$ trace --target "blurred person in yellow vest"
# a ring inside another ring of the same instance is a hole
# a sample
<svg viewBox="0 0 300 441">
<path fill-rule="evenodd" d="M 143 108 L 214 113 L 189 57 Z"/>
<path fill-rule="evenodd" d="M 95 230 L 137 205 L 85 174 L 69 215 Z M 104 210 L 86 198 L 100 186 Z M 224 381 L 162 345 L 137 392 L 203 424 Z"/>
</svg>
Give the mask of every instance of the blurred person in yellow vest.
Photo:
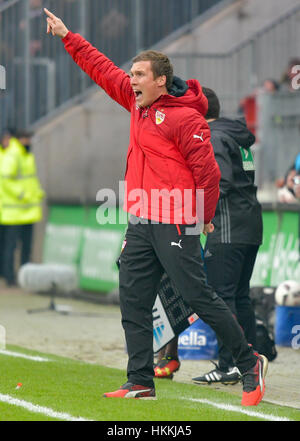
<svg viewBox="0 0 300 441">
<path fill-rule="evenodd" d="M 2 277 L 3 273 L 3 261 L 4 263 L 3 256 L 4 243 L 5 231 L 5 226 L 1 224 L 1 209 L 2 203 L 1 182 L 1 178 L 0 181 L 0 277 Z M 5 149 L 8 147 L 11 137 L 11 131 L 6 129 L 3 132 L 0 139 L 0 168 L 1 166 L 2 160 L 4 153 Z"/>
<path fill-rule="evenodd" d="M 5 235 L 3 255 L 4 259 L 3 272 L 7 285 L 11 286 L 15 285 L 15 251 L 19 240 L 21 243 L 21 256 L 20 261 L 21 265 L 29 262 L 32 248 L 33 225 L 42 219 L 42 200 L 45 194 L 41 187 L 37 176 L 35 158 L 31 150 L 31 141 L 33 134 L 25 131 L 20 131 L 10 139 L 9 146 L 5 149 L 0 166 L 0 173 L 2 200 L 1 215 L 1 224 L 5 226 Z"/>
</svg>

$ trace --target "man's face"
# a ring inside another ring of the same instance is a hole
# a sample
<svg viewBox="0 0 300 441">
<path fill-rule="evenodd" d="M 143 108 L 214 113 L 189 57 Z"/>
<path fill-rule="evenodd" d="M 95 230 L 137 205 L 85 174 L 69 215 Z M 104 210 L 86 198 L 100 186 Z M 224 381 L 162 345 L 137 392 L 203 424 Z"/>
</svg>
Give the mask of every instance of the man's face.
<svg viewBox="0 0 300 441">
<path fill-rule="evenodd" d="M 25 138 L 25 136 L 20 138 L 19 139 L 20 143 L 25 146 L 29 146 L 31 143 L 31 138 L 26 136 Z"/>
<path fill-rule="evenodd" d="M 264 83 L 264 90 L 269 93 L 275 92 L 275 90 L 276 90 L 274 85 L 271 81 L 267 80 Z"/>
<path fill-rule="evenodd" d="M 131 80 L 131 85 L 136 97 L 136 102 L 139 107 L 146 107 L 151 105 L 155 101 L 163 94 L 167 94 L 166 83 L 166 76 L 161 76 L 155 79 L 151 67 L 151 61 L 140 61 L 133 64 L 130 72 Z"/>
<path fill-rule="evenodd" d="M 7 148 L 8 147 L 10 142 L 11 136 L 7 134 L 5 134 L 2 139 L 2 144 L 3 148 Z"/>
</svg>

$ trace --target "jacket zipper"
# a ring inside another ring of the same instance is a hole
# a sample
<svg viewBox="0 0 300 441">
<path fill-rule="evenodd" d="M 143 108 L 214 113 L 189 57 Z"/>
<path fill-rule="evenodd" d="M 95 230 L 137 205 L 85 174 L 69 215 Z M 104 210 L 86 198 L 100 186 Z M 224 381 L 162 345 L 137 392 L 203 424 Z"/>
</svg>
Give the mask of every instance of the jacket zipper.
<svg viewBox="0 0 300 441">
<path fill-rule="evenodd" d="M 144 156 L 144 163 L 145 161 L 145 156 L 139 144 L 140 133 L 141 131 L 141 126 L 143 125 L 144 121 L 149 115 L 148 116 L 149 111 L 149 107 L 148 105 L 145 112 L 141 112 L 141 116 L 139 122 L 137 138 L 137 144 Z M 144 204 L 143 191 L 143 187 L 142 190 L 141 198 L 142 202 L 143 212 L 144 214 Z M 142 183 L 143 185 L 144 177 L 144 165 L 143 163 L 142 179 Z M 139 217 L 144 218 L 143 214 L 142 213 Z M 148 210 L 148 207 L 147 208 Z"/>
</svg>

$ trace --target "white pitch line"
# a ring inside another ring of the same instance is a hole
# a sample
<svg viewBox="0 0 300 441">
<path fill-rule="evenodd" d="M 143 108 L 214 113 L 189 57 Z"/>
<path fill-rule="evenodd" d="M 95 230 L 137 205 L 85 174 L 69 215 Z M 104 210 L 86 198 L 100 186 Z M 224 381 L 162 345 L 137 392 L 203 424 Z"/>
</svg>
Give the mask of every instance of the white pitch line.
<svg viewBox="0 0 300 441">
<path fill-rule="evenodd" d="M 67 413 L 63 413 L 54 411 L 53 409 L 33 404 L 33 403 L 22 400 L 12 397 L 8 395 L 0 394 L 0 401 L 4 403 L 21 407 L 31 412 L 42 414 L 49 417 L 62 420 L 71 421 L 92 421 L 81 417 L 74 417 Z"/>
<path fill-rule="evenodd" d="M 198 402 L 202 404 L 206 404 L 226 411 L 233 412 L 241 413 L 251 417 L 254 417 L 264 419 L 270 421 L 294 421 L 286 417 L 280 417 L 270 414 L 266 414 L 249 410 L 243 409 L 238 406 L 231 405 L 224 403 L 217 403 L 204 399 L 182 398 L 194 402 Z"/>
<path fill-rule="evenodd" d="M 41 362 L 46 362 L 50 361 L 49 359 L 38 356 L 32 356 L 21 353 L 5 350 L 0 350 L 0 355 L 3 354 L 3 355 L 15 357 L 27 359 L 32 361 Z"/>
</svg>

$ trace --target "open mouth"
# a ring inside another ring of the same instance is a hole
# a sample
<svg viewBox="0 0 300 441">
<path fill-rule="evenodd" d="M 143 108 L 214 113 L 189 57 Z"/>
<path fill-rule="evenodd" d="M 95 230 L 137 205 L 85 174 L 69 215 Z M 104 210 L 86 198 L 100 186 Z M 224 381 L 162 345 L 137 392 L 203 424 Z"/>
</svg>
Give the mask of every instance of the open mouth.
<svg viewBox="0 0 300 441">
<path fill-rule="evenodd" d="M 134 91 L 136 98 L 139 98 L 142 94 L 142 92 L 137 90 Z"/>
</svg>

